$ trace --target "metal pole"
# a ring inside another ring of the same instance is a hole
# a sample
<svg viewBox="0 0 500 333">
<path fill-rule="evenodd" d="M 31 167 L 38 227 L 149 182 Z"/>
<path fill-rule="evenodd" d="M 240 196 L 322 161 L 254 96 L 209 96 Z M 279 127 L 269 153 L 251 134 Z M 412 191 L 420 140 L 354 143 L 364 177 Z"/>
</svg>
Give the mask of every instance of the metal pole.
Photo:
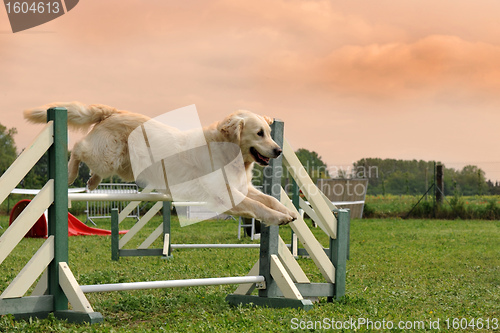
<svg viewBox="0 0 500 333">
<path fill-rule="evenodd" d="M 70 201 L 131 201 L 129 200 L 138 201 L 171 201 L 172 199 L 164 194 L 158 193 L 139 193 L 135 194 L 121 193 L 69 193 L 68 197 Z"/>
<path fill-rule="evenodd" d="M 433 177 L 433 182 L 432 186 L 434 190 L 433 203 L 433 216 L 435 219 L 436 215 L 436 194 L 437 190 L 436 183 L 436 162 L 434 162 Z"/>
<path fill-rule="evenodd" d="M 260 244 L 171 244 L 171 248 L 174 249 L 190 249 L 209 248 L 260 248 Z"/>
<path fill-rule="evenodd" d="M 428 167 L 426 167 L 425 170 L 425 188 L 428 188 Z M 429 200 L 428 199 L 427 192 L 425 195 L 425 201 Z"/>
<path fill-rule="evenodd" d="M 85 293 L 98 292 L 125 291 L 130 290 L 153 289 L 157 289 L 179 287 L 204 286 L 251 283 L 257 283 L 264 282 L 265 278 L 262 276 L 247 276 L 243 277 L 234 277 L 212 278 L 195 279 L 175 280 L 160 281 L 140 282 L 109 284 L 87 285 L 80 286 L 82 291 Z"/>
</svg>

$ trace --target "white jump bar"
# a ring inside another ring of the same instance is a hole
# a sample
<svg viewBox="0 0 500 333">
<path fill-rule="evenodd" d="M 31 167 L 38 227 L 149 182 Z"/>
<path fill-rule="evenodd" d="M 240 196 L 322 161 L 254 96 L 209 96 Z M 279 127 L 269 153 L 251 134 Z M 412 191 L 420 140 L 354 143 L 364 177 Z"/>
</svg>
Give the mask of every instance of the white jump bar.
<svg viewBox="0 0 500 333">
<path fill-rule="evenodd" d="M 165 194 L 159 193 L 70 193 L 67 198 L 72 201 L 170 201 L 173 199 Z"/>
<path fill-rule="evenodd" d="M 189 249 L 210 248 L 260 248 L 260 244 L 171 244 L 171 249 Z M 286 244 L 286 246 L 290 248 L 292 244 Z"/>
<path fill-rule="evenodd" d="M 171 248 L 174 249 L 190 249 L 209 248 L 260 248 L 260 244 L 171 244 Z"/>
<path fill-rule="evenodd" d="M 157 289 L 179 287 L 204 286 L 234 284 L 255 283 L 264 282 L 265 280 L 264 276 L 246 276 L 242 277 L 234 277 L 212 278 L 193 279 L 175 280 L 160 281 L 138 282 L 108 284 L 86 285 L 80 286 L 83 293 L 100 292 L 125 291 L 130 290 L 153 289 Z"/>
<path fill-rule="evenodd" d="M 333 205 L 354 205 L 363 204 L 366 202 L 363 200 L 359 201 L 352 201 L 336 202 L 332 202 Z"/>
<path fill-rule="evenodd" d="M 67 198 L 71 201 L 172 201 L 172 198 L 164 194 L 160 193 L 69 193 Z M 206 202 L 173 202 L 173 206 L 201 206 L 206 205 Z"/>
</svg>

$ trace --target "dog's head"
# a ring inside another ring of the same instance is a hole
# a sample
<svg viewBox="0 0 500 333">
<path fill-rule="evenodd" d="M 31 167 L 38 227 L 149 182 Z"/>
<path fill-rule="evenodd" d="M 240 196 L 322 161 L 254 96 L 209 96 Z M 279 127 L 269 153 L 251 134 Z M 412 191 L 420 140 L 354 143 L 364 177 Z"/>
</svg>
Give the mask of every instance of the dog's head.
<svg viewBox="0 0 500 333">
<path fill-rule="evenodd" d="M 218 124 L 218 129 L 225 137 L 228 141 L 239 144 L 245 163 L 256 162 L 263 166 L 268 165 L 270 158 L 275 158 L 279 156 L 282 151 L 278 144 L 271 138 L 271 129 L 269 125 L 273 123 L 273 119 L 266 116 L 261 116 L 248 111 L 239 111 L 230 115 Z"/>
</svg>

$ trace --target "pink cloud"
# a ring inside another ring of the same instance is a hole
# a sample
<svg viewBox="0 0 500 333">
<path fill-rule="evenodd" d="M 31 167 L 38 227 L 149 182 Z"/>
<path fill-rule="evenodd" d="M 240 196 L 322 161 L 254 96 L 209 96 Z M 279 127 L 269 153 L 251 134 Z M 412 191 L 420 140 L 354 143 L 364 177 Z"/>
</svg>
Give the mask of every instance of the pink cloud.
<svg viewBox="0 0 500 333">
<path fill-rule="evenodd" d="M 495 45 L 479 42 L 470 42 L 454 36 L 441 36 L 437 35 L 424 38 L 411 43 L 399 43 L 356 45 L 347 45 L 334 50 L 324 57 L 316 55 L 306 55 L 300 52 L 283 54 L 263 63 L 263 72 L 268 72 L 280 79 L 278 85 L 300 84 L 303 89 L 308 86 L 339 96 L 355 96 L 362 99 L 369 98 L 397 99 L 411 97 L 415 98 L 442 95 L 454 90 L 460 99 L 462 94 L 476 96 L 487 95 L 497 101 L 500 82 L 500 47 Z"/>
</svg>

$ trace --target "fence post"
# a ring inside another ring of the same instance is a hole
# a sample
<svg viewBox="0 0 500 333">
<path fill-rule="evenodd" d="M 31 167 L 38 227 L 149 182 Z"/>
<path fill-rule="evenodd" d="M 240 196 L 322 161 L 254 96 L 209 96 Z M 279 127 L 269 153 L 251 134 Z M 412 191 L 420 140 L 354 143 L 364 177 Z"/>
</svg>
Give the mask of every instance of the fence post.
<svg viewBox="0 0 500 333">
<path fill-rule="evenodd" d="M 166 256 L 164 257 L 168 259 L 172 257 L 171 250 L 171 210 L 172 202 L 168 201 L 164 201 L 163 204 L 162 212 L 163 216 L 163 231 L 164 243 L 165 241 L 165 235 L 169 234 L 168 235 L 168 244 L 164 244 L 164 247 L 168 245 L 168 252 Z"/>
<path fill-rule="evenodd" d="M 259 274 L 265 277 L 266 285 L 266 289 L 259 289 L 259 297 L 277 297 L 279 289 L 270 272 L 271 262 L 271 255 L 278 255 L 279 233 L 279 226 L 273 225 L 261 224 L 261 236 L 260 255 Z M 264 168 L 263 177 L 263 189 L 265 193 L 274 197 L 279 200 L 281 191 L 282 155 L 277 158 L 271 159 L 269 165 Z M 281 147 L 283 146 L 284 123 L 279 120 L 275 120 L 271 127 L 273 140 Z"/>
<path fill-rule="evenodd" d="M 118 209 L 116 208 L 112 208 L 111 213 L 111 258 L 114 262 L 119 260 L 119 216 Z"/>
<path fill-rule="evenodd" d="M 292 186 L 292 202 L 295 207 L 300 214 L 300 189 L 297 183 L 293 177 L 290 177 Z M 295 257 L 295 254 L 294 249 L 297 248 L 298 250 L 298 244 L 295 244 L 296 240 L 298 243 L 298 239 L 296 239 L 293 229 L 291 229 L 291 246 L 290 248 Z M 298 256 L 298 251 L 297 254 Z"/>
<path fill-rule="evenodd" d="M 59 283 L 59 262 L 68 262 L 68 196 L 67 141 L 68 143 L 67 130 L 67 112 L 65 108 L 50 108 L 47 114 L 47 121 L 53 120 L 54 132 L 54 141 L 48 151 L 49 169 L 49 179 L 54 179 L 54 201 L 48 210 L 48 236 L 53 235 L 55 240 L 54 249 L 54 258 L 48 268 L 49 294 L 54 295 L 54 311 L 62 311 L 68 309 L 68 300 Z"/>
<path fill-rule="evenodd" d="M 444 190 L 443 173 L 443 165 L 437 165 L 436 168 L 436 188 L 435 192 L 436 198 L 436 202 L 439 206 L 443 201 Z"/>
<path fill-rule="evenodd" d="M 337 238 L 335 239 L 330 238 L 330 258 L 335 268 L 334 297 L 328 297 L 328 301 L 339 300 L 345 295 L 346 283 L 346 266 L 348 255 L 349 237 L 350 209 L 339 209 L 337 212 Z"/>
</svg>

